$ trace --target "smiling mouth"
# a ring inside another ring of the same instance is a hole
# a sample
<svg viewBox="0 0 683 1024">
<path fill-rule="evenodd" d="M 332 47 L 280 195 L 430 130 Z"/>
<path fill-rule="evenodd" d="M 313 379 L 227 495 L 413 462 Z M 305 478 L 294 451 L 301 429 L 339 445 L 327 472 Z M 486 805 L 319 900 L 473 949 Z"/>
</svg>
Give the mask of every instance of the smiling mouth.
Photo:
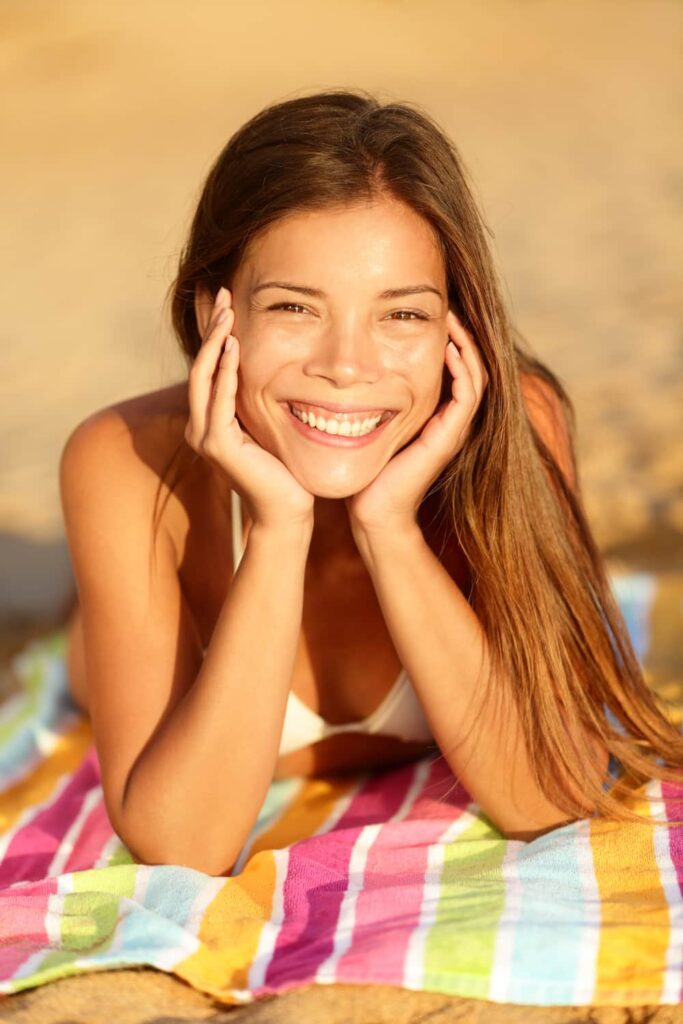
<svg viewBox="0 0 683 1024">
<path fill-rule="evenodd" d="M 389 420 L 393 418 L 395 412 L 390 410 L 362 413 L 325 412 L 324 415 L 319 411 L 321 407 L 316 407 L 314 411 L 311 407 L 287 402 L 291 415 L 311 429 L 332 436 L 351 438 L 364 436 L 372 432 Z"/>
</svg>

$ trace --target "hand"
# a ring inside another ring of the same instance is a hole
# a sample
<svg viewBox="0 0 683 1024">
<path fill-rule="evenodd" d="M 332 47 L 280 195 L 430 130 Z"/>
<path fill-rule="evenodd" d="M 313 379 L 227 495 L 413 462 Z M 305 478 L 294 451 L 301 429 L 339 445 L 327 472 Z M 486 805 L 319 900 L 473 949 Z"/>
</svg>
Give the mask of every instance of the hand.
<svg viewBox="0 0 683 1024">
<path fill-rule="evenodd" d="M 186 442 L 200 454 L 220 466 L 229 477 L 231 486 L 247 501 L 254 523 L 279 526 L 288 523 L 313 523 L 314 496 L 299 484 L 279 458 L 264 449 L 242 428 L 235 415 L 235 398 L 238 384 L 239 340 L 229 333 L 235 318 L 230 291 L 222 288 L 218 293 L 202 345 L 189 372 L 189 395 L 190 415 L 185 432 Z"/>
<path fill-rule="evenodd" d="M 353 534 L 400 529 L 416 524 L 419 507 L 428 488 L 463 446 L 469 434 L 471 424 L 488 382 L 487 374 L 476 346 L 453 312 L 449 310 L 446 318 L 451 341 L 446 346 L 444 359 L 453 379 L 450 399 L 441 404 L 422 430 L 418 438 L 392 458 L 374 480 L 361 491 L 345 499 Z"/>
</svg>

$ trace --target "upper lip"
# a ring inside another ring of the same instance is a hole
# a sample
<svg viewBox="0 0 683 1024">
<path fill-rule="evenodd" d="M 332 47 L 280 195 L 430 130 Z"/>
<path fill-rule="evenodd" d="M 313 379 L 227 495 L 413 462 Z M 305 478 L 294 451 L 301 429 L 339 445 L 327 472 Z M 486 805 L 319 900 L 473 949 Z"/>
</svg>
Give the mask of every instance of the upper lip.
<svg viewBox="0 0 683 1024">
<path fill-rule="evenodd" d="M 312 400 L 298 399 L 290 399 L 290 404 L 305 406 L 318 407 L 336 413 L 356 413 L 360 412 L 377 413 L 389 411 L 396 411 L 388 407 L 372 405 L 368 406 L 360 404 L 350 403 L 343 404 L 331 402 L 324 402 Z"/>
</svg>

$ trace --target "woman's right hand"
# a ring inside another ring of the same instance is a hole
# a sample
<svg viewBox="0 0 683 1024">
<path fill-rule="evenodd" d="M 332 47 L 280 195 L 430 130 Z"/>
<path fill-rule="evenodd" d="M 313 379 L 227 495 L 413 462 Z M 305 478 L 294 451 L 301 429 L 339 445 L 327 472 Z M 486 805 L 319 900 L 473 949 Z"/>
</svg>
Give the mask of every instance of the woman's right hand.
<svg viewBox="0 0 683 1024">
<path fill-rule="evenodd" d="M 193 449 L 222 468 L 229 477 L 231 485 L 246 502 L 253 521 L 262 525 L 279 526 L 295 523 L 313 524 L 314 496 L 299 484 L 281 460 L 263 448 L 242 428 L 235 415 L 235 397 L 238 385 L 239 341 L 230 333 L 235 317 L 231 294 L 227 289 L 220 289 L 201 346 L 189 373 L 189 397 L 190 415 L 185 431 L 185 439 Z"/>
</svg>

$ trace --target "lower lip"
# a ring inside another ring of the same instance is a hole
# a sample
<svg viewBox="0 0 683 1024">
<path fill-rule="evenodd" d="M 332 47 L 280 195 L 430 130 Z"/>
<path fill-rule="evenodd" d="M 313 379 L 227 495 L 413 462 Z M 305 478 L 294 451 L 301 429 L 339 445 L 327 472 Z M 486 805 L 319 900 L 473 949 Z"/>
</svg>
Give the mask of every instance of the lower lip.
<svg viewBox="0 0 683 1024">
<path fill-rule="evenodd" d="M 341 448 L 355 448 L 365 446 L 381 436 L 385 427 L 394 419 L 393 415 L 367 434 L 356 438 L 339 435 L 332 435 L 318 429 L 310 427 L 297 418 L 290 410 L 289 405 L 285 403 L 285 410 L 295 427 L 304 437 L 324 445 Z"/>
</svg>

